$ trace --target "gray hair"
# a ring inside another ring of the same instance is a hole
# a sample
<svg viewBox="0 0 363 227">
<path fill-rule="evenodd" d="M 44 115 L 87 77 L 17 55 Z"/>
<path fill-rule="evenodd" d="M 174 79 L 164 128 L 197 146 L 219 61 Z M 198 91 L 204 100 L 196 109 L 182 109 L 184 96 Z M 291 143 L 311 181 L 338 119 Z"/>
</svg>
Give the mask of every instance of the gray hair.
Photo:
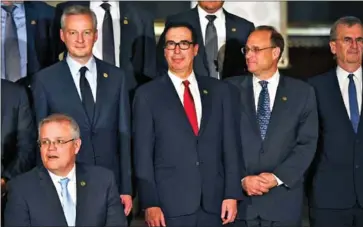
<svg viewBox="0 0 363 227">
<path fill-rule="evenodd" d="M 88 7 L 80 5 L 74 5 L 67 7 L 63 12 L 63 13 L 61 17 L 61 29 L 64 29 L 65 25 L 65 19 L 67 16 L 76 15 L 87 15 L 91 16 L 94 30 L 98 29 L 97 28 L 97 18 L 94 12 Z"/>
<path fill-rule="evenodd" d="M 79 139 L 80 137 L 80 129 L 76 121 L 71 117 L 65 114 L 61 114 L 58 113 L 50 115 L 49 116 L 40 121 L 40 122 L 38 126 L 38 136 L 40 140 L 40 129 L 46 124 L 54 122 L 61 123 L 67 123 L 70 125 L 72 137 L 74 139 Z"/>
<path fill-rule="evenodd" d="M 356 17 L 352 16 L 345 16 L 340 18 L 336 21 L 335 22 L 332 27 L 330 31 L 330 41 L 333 41 L 337 39 L 337 27 L 340 25 L 345 25 L 349 27 L 351 27 L 358 24 L 359 25 L 362 27 L 363 27 L 363 25 L 360 19 Z"/>
</svg>

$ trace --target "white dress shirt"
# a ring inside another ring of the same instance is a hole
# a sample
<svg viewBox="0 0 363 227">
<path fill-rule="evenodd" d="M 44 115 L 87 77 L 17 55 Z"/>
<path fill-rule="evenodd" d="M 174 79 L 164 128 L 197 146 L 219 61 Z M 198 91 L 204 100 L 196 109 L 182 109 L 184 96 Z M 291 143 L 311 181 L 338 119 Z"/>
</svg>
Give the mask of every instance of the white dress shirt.
<svg viewBox="0 0 363 227">
<path fill-rule="evenodd" d="M 81 67 L 85 66 L 89 69 L 86 71 L 86 75 L 85 75 L 87 80 L 90 85 L 93 97 L 95 102 L 96 102 L 97 79 L 97 70 L 96 63 L 94 57 L 90 58 L 90 60 L 84 65 L 82 65 L 70 57 L 70 55 L 67 55 L 66 61 L 70 69 L 70 71 L 78 93 L 81 100 L 82 100 L 81 92 L 80 87 L 80 73 L 79 71 Z"/>
<path fill-rule="evenodd" d="M 344 103 L 345 106 L 349 117 L 350 119 L 350 114 L 349 95 L 349 89 L 348 91 L 349 84 L 349 80 L 348 75 L 351 74 L 340 67 L 338 66 L 336 70 L 337 77 L 340 89 Z M 357 99 L 358 103 L 359 113 L 361 113 L 362 95 L 362 68 L 360 67 L 359 69 L 354 72 L 351 73 L 354 74 L 353 81 L 354 79 L 354 81 L 357 93 Z"/>
<path fill-rule="evenodd" d="M 62 206 L 63 208 L 63 201 L 61 193 L 61 187 L 60 180 L 64 178 L 68 178 L 71 180 L 68 182 L 67 189 L 74 204 L 75 206 L 77 201 L 76 190 L 76 182 L 75 165 L 66 177 L 65 177 L 58 176 L 53 173 L 49 171 L 48 171 L 52 181 L 55 187 Z"/>
<path fill-rule="evenodd" d="M 198 85 L 194 72 L 193 72 L 189 75 L 187 79 L 182 79 L 173 74 L 172 72 L 168 71 L 168 74 L 173 84 L 181 102 L 184 107 L 184 90 L 185 88 L 183 82 L 184 80 L 188 80 L 190 83 L 189 87 L 191 94 L 192 94 L 196 110 L 197 119 L 198 123 L 198 128 L 200 128 L 201 117 L 202 115 L 202 110 L 201 99 Z"/>
<path fill-rule="evenodd" d="M 214 24 L 216 28 L 218 40 L 218 51 L 226 42 L 226 24 L 225 15 L 223 11 L 223 8 L 221 8 L 214 13 L 210 14 L 211 13 L 208 13 L 204 10 L 198 5 L 197 7 L 198 11 L 201 29 L 202 31 L 204 45 L 205 43 L 206 33 L 206 29 L 209 22 L 207 18 L 205 17 L 208 15 L 215 15 L 216 19 L 214 20 Z"/>
<path fill-rule="evenodd" d="M 121 32 L 120 17 L 119 2 L 117 1 L 108 1 L 106 2 L 110 4 L 110 11 L 112 19 L 113 25 L 114 42 L 115 50 L 115 62 L 117 67 L 120 67 L 120 52 Z M 102 45 L 103 35 L 102 31 L 103 21 L 105 13 L 105 10 L 101 7 L 102 1 L 90 1 L 90 9 L 93 10 L 96 15 L 97 19 L 98 39 L 95 43 L 94 47 L 93 48 L 93 53 L 97 58 L 102 59 L 103 59 L 103 50 Z"/>
</svg>

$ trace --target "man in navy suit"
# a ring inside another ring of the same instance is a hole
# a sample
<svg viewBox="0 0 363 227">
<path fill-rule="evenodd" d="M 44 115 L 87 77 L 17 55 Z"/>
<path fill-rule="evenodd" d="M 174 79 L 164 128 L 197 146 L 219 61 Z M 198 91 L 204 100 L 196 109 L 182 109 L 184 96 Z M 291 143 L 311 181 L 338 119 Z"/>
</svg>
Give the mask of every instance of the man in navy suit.
<svg viewBox="0 0 363 227">
<path fill-rule="evenodd" d="M 193 70 L 193 59 L 198 53 L 197 35 L 189 24 L 167 24 L 165 35 L 164 51 L 169 67 L 168 72 L 161 75 L 156 79 L 141 87 L 136 92 L 134 102 L 133 123 L 135 170 L 137 180 L 140 203 L 145 212 L 145 219 L 149 226 L 220 226 L 233 221 L 236 215 L 237 203 L 243 196 L 240 187 L 240 170 L 238 160 L 239 149 L 238 130 L 235 126 L 232 114 L 231 97 L 228 89 L 228 85 L 215 79 L 203 76 L 198 77 Z"/>
<path fill-rule="evenodd" d="M 77 163 L 75 163 L 76 155 L 79 154 L 81 145 L 80 130 L 74 119 L 62 114 L 54 114 L 42 120 L 39 125 L 39 144 L 43 166 L 39 166 L 28 172 L 15 178 L 9 182 L 8 202 L 5 212 L 5 226 L 126 226 L 126 218 L 122 211 L 122 205 L 120 201 L 116 183 L 113 173 L 105 168 Z"/>
<path fill-rule="evenodd" d="M 12 1 L 4 1 L 1 3 L 2 31 L 1 35 L 2 45 L 2 50 L 1 54 L 2 58 L 1 78 L 16 82 L 17 81 L 21 84 L 28 86 L 30 84 L 32 75 L 42 69 L 54 63 L 58 60 L 52 44 L 53 38 L 51 33 L 51 29 L 54 15 L 54 8 L 44 2 L 36 1 L 18 1 L 13 3 Z M 11 59 L 11 62 L 7 62 L 7 59 Z"/>
<path fill-rule="evenodd" d="M 69 1 L 60 3 L 56 7 L 56 9 L 53 34 L 57 39 L 55 41 L 57 51 L 60 53 L 66 50 L 64 45 L 59 38 L 61 16 L 65 8 L 71 5 L 83 5 L 88 7 L 95 12 L 98 22 L 97 29 L 98 27 L 99 38 L 96 42 L 93 48 L 93 52 L 96 57 L 124 69 L 129 80 L 129 87 L 133 88 L 152 79 L 156 73 L 156 62 L 155 58 L 156 52 L 156 45 L 153 19 L 148 13 L 136 7 L 129 2 L 121 1 L 101 1 L 97 2 L 87 1 Z"/>
<path fill-rule="evenodd" d="M 309 80 L 315 89 L 318 104 L 320 136 L 319 138 L 317 155 L 311 168 L 308 192 L 310 212 L 310 222 L 312 227 L 341 227 L 345 226 L 354 227 L 363 226 L 363 133 L 363 120 L 361 112 L 362 100 L 362 64 L 363 42 L 363 24 L 357 17 L 344 17 L 337 20 L 332 27 L 330 34 L 330 45 L 331 51 L 335 56 L 337 67 L 321 75 L 314 77 Z"/>
<path fill-rule="evenodd" d="M 246 56 L 248 69 L 253 75 L 235 77 L 229 80 L 236 88 L 234 96 L 235 102 L 239 102 L 239 109 L 238 113 L 240 120 L 242 148 L 247 174 L 241 181 L 243 190 L 249 198 L 239 204 L 238 218 L 235 227 L 245 224 L 249 227 L 261 226 L 265 227 L 276 226 L 297 227 L 302 225 L 303 194 L 304 186 L 304 176 L 315 154 L 318 135 L 318 118 L 314 91 L 312 87 L 301 81 L 280 75 L 278 68 L 278 62 L 284 49 L 284 39 L 272 26 L 260 26 L 249 36 L 246 46 L 243 50 Z M 240 212 L 247 207 L 247 213 Z"/>
<path fill-rule="evenodd" d="M 169 16 L 166 20 L 166 27 L 169 23 L 180 22 L 189 23 L 195 30 L 198 36 L 197 43 L 199 46 L 198 54 L 195 59 L 194 66 L 194 70 L 197 75 L 209 76 L 221 79 L 246 73 L 245 59 L 240 50 L 245 44 L 249 35 L 254 29 L 254 25 L 245 19 L 229 13 L 223 9 L 224 1 L 198 1 L 198 6 L 185 12 L 175 15 Z M 157 58 L 159 70 L 166 72 L 168 68 L 164 56 L 165 30 L 159 40 L 157 48 Z M 212 36 L 208 35 L 209 28 L 214 31 Z M 208 52 L 213 49 L 215 49 L 213 54 Z M 213 21 L 209 22 L 210 17 Z"/>
<path fill-rule="evenodd" d="M 83 144 L 77 160 L 81 162 L 103 166 L 112 170 L 115 175 L 122 201 L 125 206 L 125 213 L 129 214 L 132 204 L 130 135 L 130 117 L 129 90 L 127 84 L 127 79 L 123 70 L 98 59 L 91 54 L 94 43 L 97 39 L 96 18 L 93 12 L 87 7 L 75 5 L 64 10 L 62 22 L 61 38 L 67 47 L 68 53 L 66 59 L 36 74 L 32 88 L 37 123 L 50 114 L 59 112 L 67 114 L 74 118 L 80 126 Z"/>
</svg>

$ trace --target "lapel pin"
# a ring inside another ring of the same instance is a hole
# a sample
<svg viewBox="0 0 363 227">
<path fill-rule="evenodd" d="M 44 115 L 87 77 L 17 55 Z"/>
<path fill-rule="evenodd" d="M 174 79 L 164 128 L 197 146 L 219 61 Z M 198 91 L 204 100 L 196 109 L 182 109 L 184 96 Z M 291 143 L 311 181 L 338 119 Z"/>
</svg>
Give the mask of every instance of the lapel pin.
<svg viewBox="0 0 363 227">
<path fill-rule="evenodd" d="M 127 25 L 128 24 L 128 20 L 127 17 L 124 17 L 123 23 Z"/>
<path fill-rule="evenodd" d="M 208 93 L 208 91 L 207 90 L 203 90 L 203 94 L 207 95 Z"/>
<path fill-rule="evenodd" d="M 86 182 L 85 181 L 81 181 L 80 184 L 82 187 L 86 186 Z"/>
<path fill-rule="evenodd" d="M 31 22 L 31 25 L 35 25 L 36 23 L 35 19 L 34 21 L 33 19 Z"/>
<path fill-rule="evenodd" d="M 232 28 L 231 30 L 232 32 L 236 32 L 236 28 Z"/>
<path fill-rule="evenodd" d="M 104 78 L 108 78 L 108 74 L 106 73 L 104 73 L 103 76 Z"/>
<path fill-rule="evenodd" d="M 283 101 L 287 101 L 287 97 L 285 96 L 283 96 L 282 99 Z"/>
</svg>

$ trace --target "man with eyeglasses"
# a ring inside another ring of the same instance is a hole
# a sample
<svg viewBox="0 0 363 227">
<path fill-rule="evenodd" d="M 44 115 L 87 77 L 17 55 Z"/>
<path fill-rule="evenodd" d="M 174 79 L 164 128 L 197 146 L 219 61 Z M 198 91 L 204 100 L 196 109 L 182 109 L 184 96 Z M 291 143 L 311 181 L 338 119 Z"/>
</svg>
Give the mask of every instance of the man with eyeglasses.
<svg viewBox="0 0 363 227">
<path fill-rule="evenodd" d="M 337 67 L 319 76 L 312 77 L 309 81 L 315 89 L 318 104 L 320 137 L 318 145 L 317 155 L 310 171 L 308 192 L 310 212 L 310 222 L 312 227 L 338 227 L 347 226 L 354 227 L 363 226 L 363 125 L 363 121 L 361 112 L 362 100 L 362 64 L 363 42 L 363 25 L 360 19 L 350 16 L 339 18 L 333 25 L 330 32 L 330 49 L 337 62 Z"/>
<path fill-rule="evenodd" d="M 127 223 L 119 197 L 118 191 L 114 175 L 110 170 L 100 167 L 77 163 L 75 161 L 81 147 L 80 130 L 78 124 L 71 117 L 61 114 L 53 114 L 42 120 L 39 124 L 39 136 L 38 141 L 43 165 L 35 167 L 34 169 L 24 174 L 17 177 L 9 182 L 8 199 L 5 212 L 5 226 L 126 226 Z"/>
<path fill-rule="evenodd" d="M 242 149 L 246 167 L 246 174 L 241 180 L 241 188 L 248 198 L 240 203 L 238 216 L 234 226 L 263 227 L 279 226 L 288 227 L 298 227 L 302 225 L 302 215 L 304 184 L 304 176 L 315 154 L 318 132 L 318 122 L 316 102 L 313 88 L 304 82 L 279 74 L 278 63 L 284 49 L 284 41 L 282 35 L 270 26 L 259 26 L 248 38 L 246 47 L 242 49 L 246 57 L 248 69 L 252 74 L 232 78 L 228 80 L 233 86 L 233 103 L 239 107 L 239 111 L 236 113 L 239 117 L 241 132 Z M 241 211 L 247 208 L 247 213 Z"/>
<path fill-rule="evenodd" d="M 197 37 L 192 26 L 182 23 L 178 24 L 168 24 L 165 29 L 164 55 L 168 63 L 168 72 L 163 73 L 156 79 L 138 89 L 134 98 L 133 128 L 135 171 L 138 184 L 138 189 L 141 206 L 145 211 L 145 219 L 149 226 L 221 226 L 234 221 L 237 210 L 237 200 L 242 199 L 243 194 L 240 188 L 240 165 L 244 164 L 238 162 L 240 152 L 239 139 L 239 127 L 236 127 L 228 84 L 202 75 L 197 75 L 193 70 L 194 58 L 197 54 L 199 46 L 196 42 Z"/>
</svg>

